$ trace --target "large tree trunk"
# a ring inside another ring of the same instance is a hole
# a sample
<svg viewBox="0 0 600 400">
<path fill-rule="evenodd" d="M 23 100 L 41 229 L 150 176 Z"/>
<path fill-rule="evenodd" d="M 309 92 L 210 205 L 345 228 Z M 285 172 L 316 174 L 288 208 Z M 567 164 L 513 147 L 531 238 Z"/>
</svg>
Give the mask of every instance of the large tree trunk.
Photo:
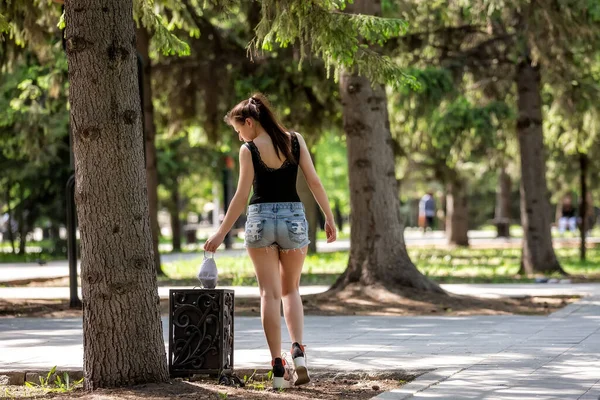
<svg viewBox="0 0 600 400">
<path fill-rule="evenodd" d="M 17 221 L 18 219 L 19 243 L 19 255 L 25 256 L 26 252 L 26 243 L 27 227 L 25 215 L 27 211 L 24 205 L 25 202 L 22 184 L 20 182 L 19 186 L 19 211 Z"/>
<path fill-rule="evenodd" d="M 159 306 L 151 230 L 149 221 L 147 185 L 143 157 L 141 110 L 138 87 L 132 0 L 70 0 L 66 5 L 66 33 L 70 88 L 69 94 L 76 182 L 75 194 L 81 238 L 81 256 L 83 304 L 84 381 L 87 389 L 123 386 L 146 382 L 167 381 L 168 375 Z"/>
<path fill-rule="evenodd" d="M 401 218 L 394 161 L 393 144 L 390 132 L 385 91 L 382 85 L 372 85 L 368 79 L 344 70 L 340 78 L 340 92 L 343 109 L 343 126 L 347 136 L 351 209 L 351 241 L 349 262 L 346 270 L 338 279 L 332 288 L 338 289 L 352 283 L 364 285 L 378 284 L 392 290 L 401 287 L 408 287 L 420 290 L 442 292 L 441 288 L 421 274 L 411 261 L 407 253 L 403 233 L 404 228 Z M 381 15 L 381 4 L 373 0 L 357 0 L 346 8 L 348 12 L 375 15 Z"/>
<path fill-rule="evenodd" d="M 298 194 L 305 208 L 305 212 L 309 227 L 309 235 L 310 243 L 308 249 L 309 253 L 317 253 L 317 239 L 318 217 L 319 208 L 308 185 L 301 169 L 299 169 L 297 180 L 297 188 Z"/>
<path fill-rule="evenodd" d="M 170 215 L 171 228 L 172 232 L 172 252 L 181 252 L 181 236 L 182 231 L 180 215 L 180 204 L 179 187 L 178 180 L 176 177 L 171 193 L 171 198 L 169 211 Z"/>
<path fill-rule="evenodd" d="M 551 235 L 550 206 L 548 198 L 542 124 L 541 83 L 541 75 L 538 67 L 534 67 L 529 59 L 519 63 L 516 76 L 518 96 L 518 112 L 517 131 L 520 149 L 521 167 L 521 221 L 523 229 L 523 249 L 521 263 L 521 272 L 526 274 L 560 272 L 564 273 L 556 257 L 553 247 Z"/>
<path fill-rule="evenodd" d="M 506 172 L 506 168 L 502 166 L 499 172 L 498 179 L 498 186 L 496 194 L 495 221 L 497 232 L 497 236 L 506 238 L 510 237 L 510 203 L 511 181 L 510 175 Z"/>
<path fill-rule="evenodd" d="M 6 187 L 6 199 L 8 218 L 8 229 L 7 231 L 9 240 L 11 244 L 12 253 L 16 255 L 15 242 L 13 227 L 13 212 L 10 206 L 11 198 L 10 196 L 11 184 L 9 180 Z"/>
<path fill-rule="evenodd" d="M 143 75 L 137 78 L 141 80 L 142 88 L 142 101 L 144 138 L 146 169 L 150 223 L 152 235 L 155 267 L 157 274 L 163 276 L 165 275 L 161 267 L 159 248 L 160 230 L 158 220 L 158 176 L 155 139 L 156 133 L 156 129 L 154 121 L 154 110 L 152 100 L 151 71 L 151 62 L 149 56 L 149 52 L 150 36 L 146 28 L 138 28 L 136 32 L 137 40 L 137 50 L 143 62 Z"/>
<path fill-rule="evenodd" d="M 588 193 L 587 184 L 588 162 L 587 154 L 579 153 L 580 173 L 580 189 L 581 193 L 580 210 L 580 220 L 581 218 L 580 231 L 581 236 L 580 245 L 580 261 L 586 261 L 586 233 L 588 229 L 588 206 L 587 199 Z"/>
<path fill-rule="evenodd" d="M 465 183 L 456 177 L 448 181 L 447 187 L 446 206 L 447 211 L 446 220 L 446 232 L 448 243 L 453 245 L 464 246 L 469 246 L 468 231 L 468 202 Z"/>
</svg>

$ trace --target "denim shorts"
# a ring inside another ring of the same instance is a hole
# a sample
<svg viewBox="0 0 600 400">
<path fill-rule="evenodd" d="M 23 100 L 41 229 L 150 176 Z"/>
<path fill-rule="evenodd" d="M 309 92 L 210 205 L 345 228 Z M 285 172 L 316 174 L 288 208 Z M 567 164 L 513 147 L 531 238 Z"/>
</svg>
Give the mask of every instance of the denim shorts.
<svg viewBox="0 0 600 400">
<path fill-rule="evenodd" d="M 250 205 L 248 208 L 247 219 L 245 227 L 245 246 L 249 248 L 260 248 L 264 247 L 277 246 L 282 250 L 300 249 L 306 246 L 310 243 L 308 236 L 308 224 L 305 215 L 303 204 L 300 202 L 282 202 L 278 203 L 265 203 Z"/>
</svg>

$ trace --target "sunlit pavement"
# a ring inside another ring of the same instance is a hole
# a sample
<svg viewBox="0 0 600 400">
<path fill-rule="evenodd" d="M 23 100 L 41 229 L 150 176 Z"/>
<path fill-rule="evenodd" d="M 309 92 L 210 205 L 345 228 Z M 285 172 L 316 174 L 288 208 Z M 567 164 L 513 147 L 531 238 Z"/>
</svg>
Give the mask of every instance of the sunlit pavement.
<svg viewBox="0 0 600 400">
<path fill-rule="evenodd" d="M 600 284 L 508 284 L 502 285 L 454 284 L 442 286 L 450 292 L 488 297 L 533 295 L 578 294 L 586 297 L 549 316 L 395 317 L 306 317 L 305 339 L 310 364 L 314 368 L 343 372 L 350 371 L 401 370 L 405 372 L 425 373 L 412 382 L 399 389 L 379 395 L 377 399 L 559 399 L 598 400 L 600 395 Z M 83 356 L 81 319 L 0 318 L 0 375 L 9 371 L 47 370 L 56 365 L 63 369 L 81 369 Z M 235 365 L 237 369 L 268 368 L 269 357 L 259 318 L 238 318 L 235 323 Z M 62 293 L 47 294 L 53 298 L 68 298 L 68 288 L 45 288 L 41 291 L 28 289 L 12 298 L 28 298 L 47 289 Z M 257 288 L 234 288 L 237 297 L 257 296 Z M 315 293 L 328 289 L 323 286 L 302 287 L 303 294 Z M 55 268 L 65 268 L 58 262 L 36 269 L 48 272 Z M 11 290 L 20 288 L 0 288 L 0 298 L 8 298 Z M 163 318 L 163 331 L 167 342 L 167 321 Z M 10 270 L 11 266 L 0 266 L 0 274 Z M 283 344 L 284 350 L 290 346 L 289 340 Z M 283 340 L 289 338 L 283 329 Z"/>
<path fill-rule="evenodd" d="M 442 289 L 455 294 L 475 296 L 485 298 L 537 296 L 566 296 L 570 295 L 593 296 L 600 296 L 600 283 L 570 284 L 522 284 L 441 284 Z M 65 300 L 70 298 L 70 291 L 68 287 L 0 287 L 0 298 L 5 299 L 41 300 L 46 299 Z M 219 286 L 218 288 L 234 290 L 236 297 L 241 298 L 259 297 L 258 287 L 248 286 Z M 315 294 L 324 292 L 330 287 L 321 285 L 300 286 L 301 295 Z M 168 299 L 170 289 L 191 289 L 193 286 L 162 286 L 157 289 L 161 299 Z M 78 291 L 81 298 L 81 287 Z"/>
<path fill-rule="evenodd" d="M 431 371 L 400 389 L 380 395 L 380 399 L 429 398 L 446 399 L 598 399 L 600 393 L 600 297 L 585 298 L 548 317 L 535 316 L 418 317 L 306 317 L 305 341 L 312 368 L 339 371 L 366 371 L 398 369 L 409 372 Z M 83 356 L 81 319 L 56 319 L 0 318 L 0 371 L 47 370 L 55 365 L 64 369 L 81 369 Z M 235 365 L 237 369 L 268 368 L 269 357 L 259 318 L 235 318 Z M 167 321 L 163 318 L 163 331 L 167 342 Z M 284 350 L 290 346 L 289 340 L 283 344 Z M 288 340 L 287 332 L 283 329 L 283 339 Z"/>
</svg>

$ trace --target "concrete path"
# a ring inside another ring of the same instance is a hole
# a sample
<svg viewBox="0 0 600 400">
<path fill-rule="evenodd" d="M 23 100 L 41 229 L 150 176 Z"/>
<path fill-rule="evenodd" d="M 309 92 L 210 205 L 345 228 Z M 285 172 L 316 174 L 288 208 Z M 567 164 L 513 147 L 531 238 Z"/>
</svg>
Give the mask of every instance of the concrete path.
<svg viewBox="0 0 600 400">
<path fill-rule="evenodd" d="M 47 300 L 48 299 L 70 299 L 70 292 L 68 287 L 0 287 L 0 299 L 9 299 L 13 300 L 20 299 L 26 300 L 41 299 Z M 259 297 L 258 287 L 246 286 L 218 286 L 219 289 L 229 289 L 234 290 L 236 297 L 241 298 Z M 325 291 L 330 287 L 319 285 L 312 286 L 300 286 L 300 294 L 304 295 L 320 293 Z M 169 299 L 169 289 L 192 289 L 192 286 L 164 286 L 158 288 L 159 296 L 162 299 Z M 81 287 L 77 290 L 81 299 Z M 197 286 L 200 287 L 200 281 Z"/>
<path fill-rule="evenodd" d="M 311 366 L 336 371 L 374 371 L 379 370 L 430 371 L 402 388 L 380 395 L 378 399 L 436 398 L 441 399 L 532 399 L 591 400 L 600 397 L 600 297 L 585 298 L 548 317 L 536 316 L 420 317 L 306 317 L 305 337 Z M 81 369 L 83 351 L 80 319 L 34 319 L 0 318 L 0 371 L 35 369 L 48 369 L 55 365 L 67 369 Z M 236 318 L 235 368 L 267 368 L 269 357 L 259 318 Z M 168 332 L 167 321 L 163 319 L 163 332 Z M 283 346 L 287 349 L 290 345 L 288 339 Z M 282 329 L 284 341 L 289 337 Z"/>
<path fill-rule="evenodd" d="M 441 287 L 446 291 L 457 294 L 489 298 L 535 296 L 554 296 L 563 295 L 600 296 L 600 283 L 572 284 L 549 284 L 442 284 Z M 70 299 L 70 292 L 68 287 L 0 287 L 0 299 Z M 242 286 L 219 286 L 219 288 L 234 290 L 237 297 L 259 297 L 258 287 Z M 301 286 L 300 291 L 302 295 L 320 293 L 325 291 L 330 287 L 322 285 L 315 285 L 311 286 Z M 172 286 L 168 287 L 164 286 L 158 288 L 159 296 L 164 299 L 168 299 L 169 289 L 190 289 L 192 286 L 180 287 Z M 81 297 L 81 288 L 78 293 Z"/>
</svg>

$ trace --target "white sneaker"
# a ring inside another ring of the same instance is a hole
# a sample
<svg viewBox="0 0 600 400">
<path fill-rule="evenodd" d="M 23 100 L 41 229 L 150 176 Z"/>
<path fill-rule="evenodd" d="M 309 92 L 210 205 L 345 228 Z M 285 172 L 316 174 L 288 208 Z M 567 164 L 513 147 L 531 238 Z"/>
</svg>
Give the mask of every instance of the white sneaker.
<svg viewBox="0 0 600 400">
<path fill-rule="evenodd" d="M 294 384 L 296 386 L 304 385 L 310 382 L 310 378 L 309 373 L 307 368 L 306 355 L 304 350 L 304 346 L 296 342 L 292 343 L 292 357 L 295 369 L 296 377 Z"/>
<path fill-rule="evenodd" d="M 289 388 L 293 386 L 293 371 L 287 362 L 284 355 L 282 358 L 277 358 L 272 361 L 273 385 L 273 389 L 284 389 Z"/>
</svg>

